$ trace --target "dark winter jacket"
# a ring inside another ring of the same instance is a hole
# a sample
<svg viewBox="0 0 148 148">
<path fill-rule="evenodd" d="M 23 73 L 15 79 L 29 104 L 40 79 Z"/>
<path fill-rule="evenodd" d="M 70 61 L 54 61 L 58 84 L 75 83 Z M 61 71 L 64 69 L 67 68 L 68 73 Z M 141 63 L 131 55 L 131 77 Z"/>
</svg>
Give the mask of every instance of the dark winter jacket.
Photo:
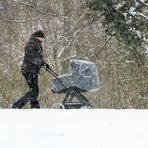
<svg viewBox="0 0 148 148">
<path fill-rule="evenodd" d="M 31 37 L 27 43 L 25 47 L 25 53 L 24 60 L 22 66 L 22 72 L 25 73 L 31 72 L 32 73 L 39 73 L 39 71 L 43 64 L 45 63 L 43 59 L 43 49 L 41 44 L 41 40 L 40 42 L 39 40 L 35 38 L 34 34 L 32 34 Z"/>
</svg>

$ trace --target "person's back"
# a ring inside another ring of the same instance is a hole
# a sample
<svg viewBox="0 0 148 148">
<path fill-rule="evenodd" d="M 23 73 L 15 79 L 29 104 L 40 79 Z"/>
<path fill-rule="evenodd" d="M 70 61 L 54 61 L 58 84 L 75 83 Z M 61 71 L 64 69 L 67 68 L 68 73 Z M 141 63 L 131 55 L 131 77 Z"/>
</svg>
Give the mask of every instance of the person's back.
<svg viewBox="0 0 148 148">
<path fill-rule="evenodd" d="M 29 72 L 38 73 L 39 71 L 39 70 L 44 62 L 43 57 L 43 51 L 41 43 L 41 41 L 36 38 L 34 34 L 32 34 L 31 37 L 27 43 L 25 47 L 25 53 L 24 60 L 22 66 L 22 72 L 26 72 L 24 73 Z"/>
</svg>

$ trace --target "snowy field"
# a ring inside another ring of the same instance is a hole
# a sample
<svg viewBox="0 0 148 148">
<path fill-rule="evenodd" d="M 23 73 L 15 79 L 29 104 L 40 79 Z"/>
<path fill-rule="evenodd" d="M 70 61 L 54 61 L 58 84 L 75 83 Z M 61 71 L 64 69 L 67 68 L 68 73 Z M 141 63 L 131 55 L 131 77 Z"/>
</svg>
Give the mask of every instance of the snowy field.
<svg viewBox="0 0 148 148">
<path fill-rule="evenodd" d="M 75 110 L 70 110 L 38 109 L 27 110 L 7 109 L 0 109 L 0 148 L 148 148 L 148 110 L 103 110 L 95 109 L 91 110 L 87 109 Z"/>
</svg>

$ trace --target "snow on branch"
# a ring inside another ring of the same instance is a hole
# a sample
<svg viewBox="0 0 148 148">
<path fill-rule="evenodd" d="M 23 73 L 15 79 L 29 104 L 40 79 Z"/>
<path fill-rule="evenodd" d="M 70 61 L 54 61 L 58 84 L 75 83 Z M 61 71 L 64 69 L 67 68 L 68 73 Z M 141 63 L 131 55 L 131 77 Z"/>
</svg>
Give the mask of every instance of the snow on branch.
<svg viewBox="0 0 148 148">
<path fill-rule="evenodd" d="M 146 16 L 142 13 L 137 13 L 136 16 L 140 16 L 147 20 L 148 22 L 148 17 Z"/>
<path fill-rule="evenodd" d="M 147 3 L 143 0 L 137 0 L 138 2 L 148 7 L 148 3 Z"/>
</svg>

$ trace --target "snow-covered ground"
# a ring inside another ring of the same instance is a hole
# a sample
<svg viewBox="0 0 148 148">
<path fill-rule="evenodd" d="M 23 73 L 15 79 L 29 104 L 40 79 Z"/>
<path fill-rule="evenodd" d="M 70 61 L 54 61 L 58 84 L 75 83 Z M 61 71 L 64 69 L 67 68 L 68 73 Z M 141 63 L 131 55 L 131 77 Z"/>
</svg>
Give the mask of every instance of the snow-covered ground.
<svg viewBox="0 0 148 148">
<path fill-rule="evenodd" d="M 6 109 L 0 109 L 0 148 L 148 148 L 148 110 L 102 110 L 96 109 L 88 110 L 90 109 L 72 110 L 67 110 L 45 109 L 34 109 L 30 110 Z"/>
</svg>

